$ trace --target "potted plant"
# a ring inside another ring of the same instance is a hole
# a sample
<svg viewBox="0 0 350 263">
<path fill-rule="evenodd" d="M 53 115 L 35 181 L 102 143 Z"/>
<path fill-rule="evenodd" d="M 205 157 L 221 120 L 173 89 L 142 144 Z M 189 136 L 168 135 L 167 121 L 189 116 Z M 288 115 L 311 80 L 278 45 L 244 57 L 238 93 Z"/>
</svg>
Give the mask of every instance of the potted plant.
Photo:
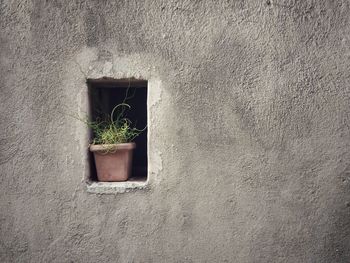
<svg viewBox="0 0 350 263">
<path fill-rule="evenodd" d="M 128 180 L 131 170 L 133 151 L 137 145 L 133 141 L 146 127 L 142 131 L 132 126 L 132 122 L 124 116 L 125 109 L 131 109 L 130 105 L 124 102 L 115 106 L 108 117 L 106 121 L 84 121 L 92 129 L 93 135 L 93 139 L 88 149 L 94 154 L 98 180 L 104 182 L 116 182 Z"/>
</svg>

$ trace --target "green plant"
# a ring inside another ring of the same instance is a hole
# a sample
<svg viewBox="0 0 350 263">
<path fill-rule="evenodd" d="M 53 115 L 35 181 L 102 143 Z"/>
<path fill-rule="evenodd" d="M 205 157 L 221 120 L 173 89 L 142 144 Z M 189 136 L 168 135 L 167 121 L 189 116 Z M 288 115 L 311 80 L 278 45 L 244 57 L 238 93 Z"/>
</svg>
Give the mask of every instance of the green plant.
<svg viewBox="0 0 350 263">
<path fill-rule="evenodd" d="M 131 142 L 147 128 L 147 126 L 140 130 L 133 126 L 132 121 L 125 116 L 125 111 L 131 109 L 131 107 L 126 101 L 134 97 L 136 90 L 134 92 L 131 96 L 128 95 L 130 87 L 130 79 L 129 81 L 129 85 L 126 91 L 125 97 L 122 103 L 119 104 L 114 107 L 109 115 L 105 116 L 103 120 L 102 119 L 90 120 L 88 116 L 83 118 L 77 115 L 68 114 L 69 116 L 79 120 L 85 123 L 89 127 L 90 127 L 93 133 L 93 138 L 90 144 L 108 145 L 105 147 L 107 152 L 114 151 L 115 147 L 112 146 L 115 144 L 126 143 Z"/>
<path fill-rule="evenodd" d="M 92 140 L 92 144 L 115 144 L 131 142 L 142 132 L 147 128 L 142 129 L 142 130 L 132 127 L 132 123 L 129 119 L 124 116 L 125 109 L 131 109 L 130 105 L 124 102 L 115 106 L 108 117 L 106 121 L 83 121 L 93 130 L 94 139 Z"/>
<path fill-rule="evenodd" d="M 106 145 L 106 153 L 115 151 L 113 144 L 127 143 L 131 142 L 147 128 L 147 126 L 140 130 L 135 127 L 132 127 L 132 123 L 129 119 L 125 117 L 125 110 L 130 110 L 131 106 L 125 102 L 134 96 L 128 97 L 128 88 L 123 102 L 119 104 L 114 107 L 109 115 L 104 120 L 98 119 L 94 121 L 89 120 L 87 116 L 84 118 L 76 115 L 68 114 L 69 116 L 81 121 L 91 128 L 93 133 L 93 138 L 90 144 L 99 144 Z"/>
</svg>

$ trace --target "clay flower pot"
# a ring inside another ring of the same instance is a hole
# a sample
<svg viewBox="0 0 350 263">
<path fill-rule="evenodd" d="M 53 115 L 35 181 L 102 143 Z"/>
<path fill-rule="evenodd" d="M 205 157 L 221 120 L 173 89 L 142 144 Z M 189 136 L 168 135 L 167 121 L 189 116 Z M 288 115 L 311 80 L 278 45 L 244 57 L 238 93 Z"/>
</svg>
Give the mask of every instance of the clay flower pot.
<svg viewBox="0 0 350 263">
<path fill-rule="evenodd" d="M 93 145 L 90 146 L 90 151 L 94 153 L 94 157 L 96 166 L 98 180 L 102 182 L 115 182 L 124 181 L 128 180 L 131 169 L 133 149 L 136 147 L 136 143 L 123 143 L 121 144 L 115 144 Z"/>
</svg>

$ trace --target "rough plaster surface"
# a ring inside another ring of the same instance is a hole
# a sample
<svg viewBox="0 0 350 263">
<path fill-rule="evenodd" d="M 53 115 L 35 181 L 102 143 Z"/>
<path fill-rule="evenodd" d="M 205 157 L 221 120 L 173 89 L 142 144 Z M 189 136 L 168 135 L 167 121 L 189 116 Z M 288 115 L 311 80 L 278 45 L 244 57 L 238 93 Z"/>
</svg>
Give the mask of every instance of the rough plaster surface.
<svg viewBox="0 0 350 263">
<path fill-rule="evenodd" d="M 0 99 L 1 121 L 0 146 L 0 262 L 318 262 L 350 262 L 350 135 L 349 131 L 350 95 L 350 1 L 273 0 L 263 1 L 91 1 L 7 1 L 0 1 Z M 150 157 L 149 189 L 114 195 L 100 195 L 88 193 L 85 181 L 87 175 L 86 130 L 83 125 L 68 117 L 65 113 L 80 112 L 87 108 L 85 77 L 104 76 L 131 76 L 148 78 L 155 88 L 149 89 Z"/>
</svg>

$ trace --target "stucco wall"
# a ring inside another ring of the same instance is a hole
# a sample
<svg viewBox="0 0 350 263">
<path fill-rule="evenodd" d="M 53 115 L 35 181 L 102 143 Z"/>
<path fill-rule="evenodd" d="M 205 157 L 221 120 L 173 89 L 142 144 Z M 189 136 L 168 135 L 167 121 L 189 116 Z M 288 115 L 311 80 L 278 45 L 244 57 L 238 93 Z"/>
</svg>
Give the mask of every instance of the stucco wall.
<svg viewBox="0 0 350 263">
<path fill-rule="evenodd" d="M 350 95 L 350 1 L 271 0 L 267 1 L 82 1 L 7 1 L 0 1 L 0 104 L 1 118 L 0 151 L 0 262 L 293 262 L 350 262 L 350 135 L 349 131 Z M 141 77 L 151 81 L 149 103 L 150 189 L 115 195 L 87 194 L 85 179 L 87 172 L 87 131 L 83 124 L 69 117 L 66 113 L 83 112 L 87 107 L 87 88 L 85 82 L 87 76 Z"/>
</svg>

